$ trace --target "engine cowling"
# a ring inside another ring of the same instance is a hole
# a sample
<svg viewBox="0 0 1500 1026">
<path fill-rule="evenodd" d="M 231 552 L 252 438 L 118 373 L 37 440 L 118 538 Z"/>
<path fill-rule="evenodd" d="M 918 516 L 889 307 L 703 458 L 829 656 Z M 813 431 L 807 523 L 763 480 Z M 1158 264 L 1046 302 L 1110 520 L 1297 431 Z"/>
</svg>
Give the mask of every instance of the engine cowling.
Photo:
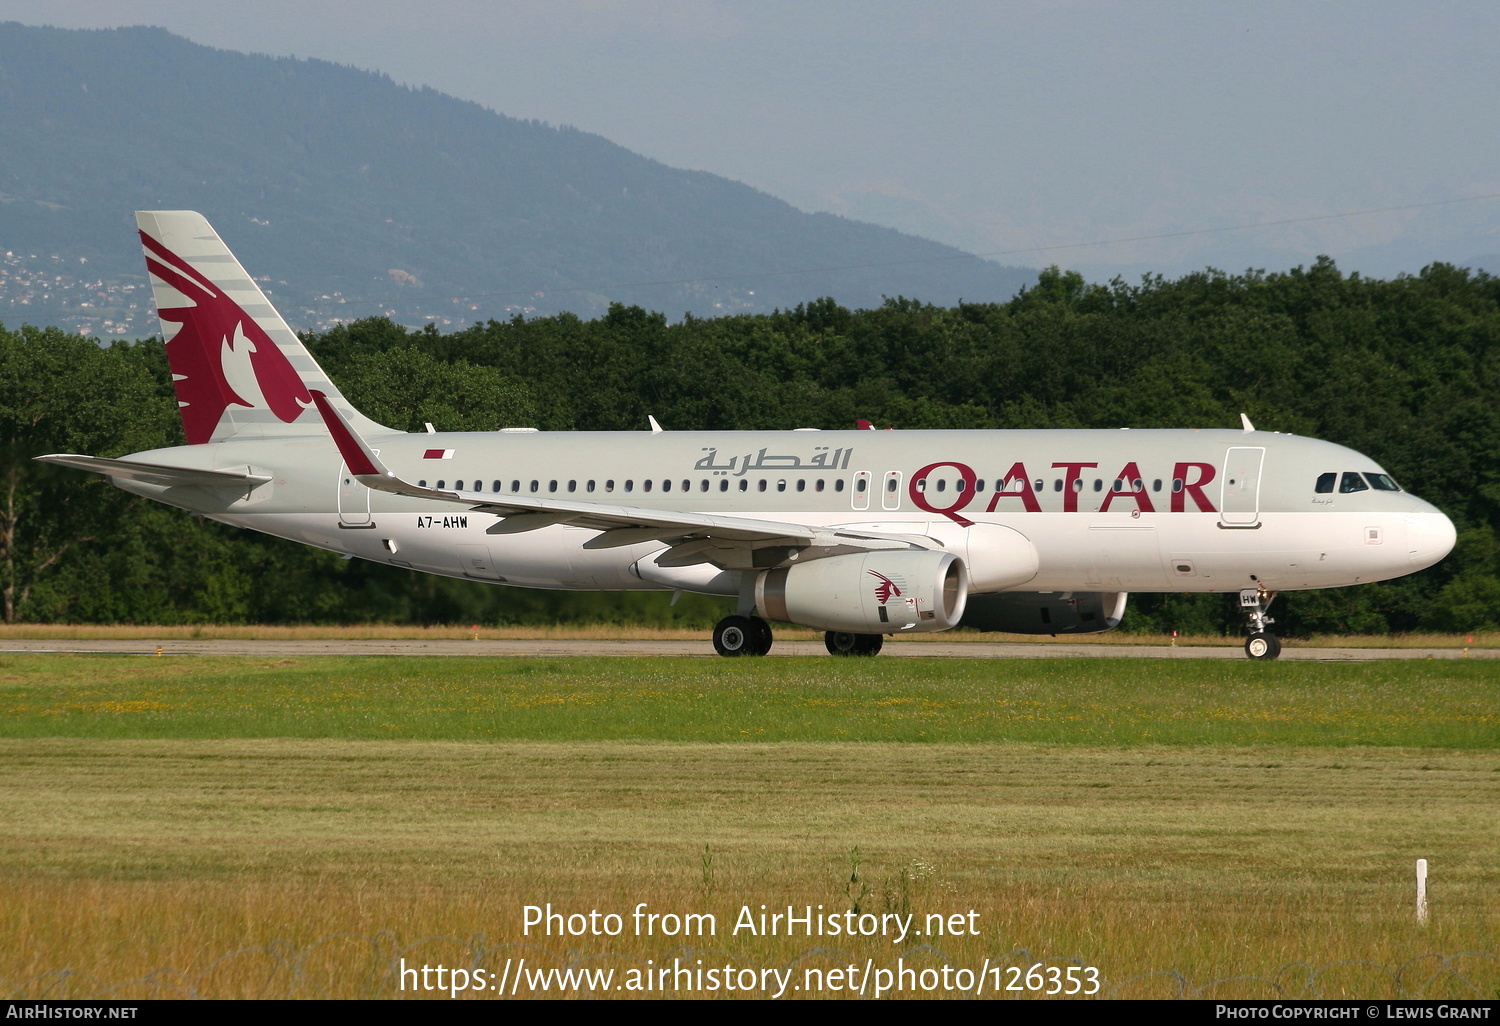
<svg viewBox="0 0 1500 1026">
<path fill-rule="evenodd" d="M 1124 592 L 1093 593 L 1088 592 L 1028 593 L 1013 592 L 971 596 L 962 618 L 962 625 L 984 632 L 1003 632 L 1023 634 L 1079 634 L 1104 632 L 1117 626 L 1123 617 L 1127 596 Z"/>
<path fill-rule="evenodd" d="M 941 631 L 957 625 L 963 615 L 968 596 L 968 576 L 962 560 L 948 552 L 896 550 L 834 556 L 772 569 L 758 575 L 755 586 L 756 606 L 763 616 L 822 630 L 874 634 Z"/>
</svg>

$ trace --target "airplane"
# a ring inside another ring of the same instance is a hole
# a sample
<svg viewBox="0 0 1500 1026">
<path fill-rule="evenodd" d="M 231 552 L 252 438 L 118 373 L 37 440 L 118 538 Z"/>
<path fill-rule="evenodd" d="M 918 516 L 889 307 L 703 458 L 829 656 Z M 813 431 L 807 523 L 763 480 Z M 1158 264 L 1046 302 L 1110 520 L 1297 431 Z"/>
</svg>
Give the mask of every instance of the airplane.
<svg viewBox="0 0 1500 1026">
<path fill-rule="evenodd" d="M 108 476 L 120 488 L 221 522 L 365 559 L 446 576 L 529 588 L 687 592 L 733 597 L 736 611 L 714 626 L 713 645 L 724 656 L 764 656 L 773 646 L 772 620 L 820 630 L 832 655 L 875 655 L 886 637 L 955 628 L 1053 636 L 1102 632 L 1120 624 L 1129 592 L 1237 592 L 1251 659 L 1275 659 L 1281 650 L 1267 609 L 1278 592 L 1357 585 L 1409 574 L 1439 562 L 1455 545 L 1455 527 L 1439 509 L 1405 491 L 1374 460 L 1331 442 L 1256 429 L 1244 415 L 1239 430 L 668 431 L 654 421 L 641 432 L 547 432 L 509 426 L 492 432 L 402 432 L 374 423 L 343 397 L 201 213 L 148 210 L 135 214 L 188 445 L 111 458 L 55 453 L 36 458 Z"/>
</svg>

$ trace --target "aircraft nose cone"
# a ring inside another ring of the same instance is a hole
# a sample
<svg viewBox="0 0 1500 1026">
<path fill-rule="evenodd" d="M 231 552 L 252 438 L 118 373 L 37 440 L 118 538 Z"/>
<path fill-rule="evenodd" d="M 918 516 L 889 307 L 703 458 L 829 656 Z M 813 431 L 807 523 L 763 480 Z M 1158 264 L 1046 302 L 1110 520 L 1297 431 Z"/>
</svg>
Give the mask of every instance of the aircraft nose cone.
<svg viewBox="0 0 1500 1026">
<path fill-rule="evenodd" d="M 1430 513 L 1418 514 L 1410 519 L 1408 529 L 1409 562 L 1414 570 L 1434 565 L 1450 553 L 1456 541 L 1456 530 L 1450 518 L 1435 510 Z"/>
</svg>

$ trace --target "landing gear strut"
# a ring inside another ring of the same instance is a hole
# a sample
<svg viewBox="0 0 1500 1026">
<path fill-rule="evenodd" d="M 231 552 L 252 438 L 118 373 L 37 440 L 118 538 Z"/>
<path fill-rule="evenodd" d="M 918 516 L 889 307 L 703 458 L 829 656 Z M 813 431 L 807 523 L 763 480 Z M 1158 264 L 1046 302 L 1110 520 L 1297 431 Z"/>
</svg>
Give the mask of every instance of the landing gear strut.
<svg viewBox="0 0 1500 1026">
<path fill-rule="evenodd" d="M 863 634 L 847 632 L 830 631 L 825 633 L 825 647 L 830 654 L 838 656 L 873 656 L 879 653 L 883 645 L 883 636 L 876 634 Z"/>
<path fill-rule="evenodd" d="M 721 656 L 734 657 L 743 655 L 760 656 L 767 654 L 772 647 L 773 635 L 769 624 L 758 617 L 732 615 L 721 620 L 714 629 L 713 636 L 714 647 Z"/>
<path fill-rule="evenodd" d="M 1266 615 L 1266 611 L 1276 596 L 1276 592 L 1269 592 L 1259 588 L 1241 590 L 1240 595 L 1240 607 L 1246 613 L 1248 636 L 1244 647 L 1247 657 L 1256 660 L 1274 660 L 1279 656 L 1281 649 L 1279 639 L 1266 628 L 1276 621 Z"/>
</svg>

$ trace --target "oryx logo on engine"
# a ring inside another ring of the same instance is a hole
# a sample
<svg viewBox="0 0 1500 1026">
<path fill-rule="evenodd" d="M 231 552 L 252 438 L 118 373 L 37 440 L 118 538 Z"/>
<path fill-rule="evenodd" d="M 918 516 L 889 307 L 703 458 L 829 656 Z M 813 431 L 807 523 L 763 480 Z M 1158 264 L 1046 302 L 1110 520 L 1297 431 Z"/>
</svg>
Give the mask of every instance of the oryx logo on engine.
<svg viewBox="0 0 1500 1026">
<path fill-rule="evenodd" d="M 897 581 L 874 570 L 869 570 L 868 573 L 880 581 L 875 590 L 875 596 L 878 603 L 882 605 L 888 604 L 893 597 L 898 598 L 902 596 L 902 590 Z"/>
</svg>

